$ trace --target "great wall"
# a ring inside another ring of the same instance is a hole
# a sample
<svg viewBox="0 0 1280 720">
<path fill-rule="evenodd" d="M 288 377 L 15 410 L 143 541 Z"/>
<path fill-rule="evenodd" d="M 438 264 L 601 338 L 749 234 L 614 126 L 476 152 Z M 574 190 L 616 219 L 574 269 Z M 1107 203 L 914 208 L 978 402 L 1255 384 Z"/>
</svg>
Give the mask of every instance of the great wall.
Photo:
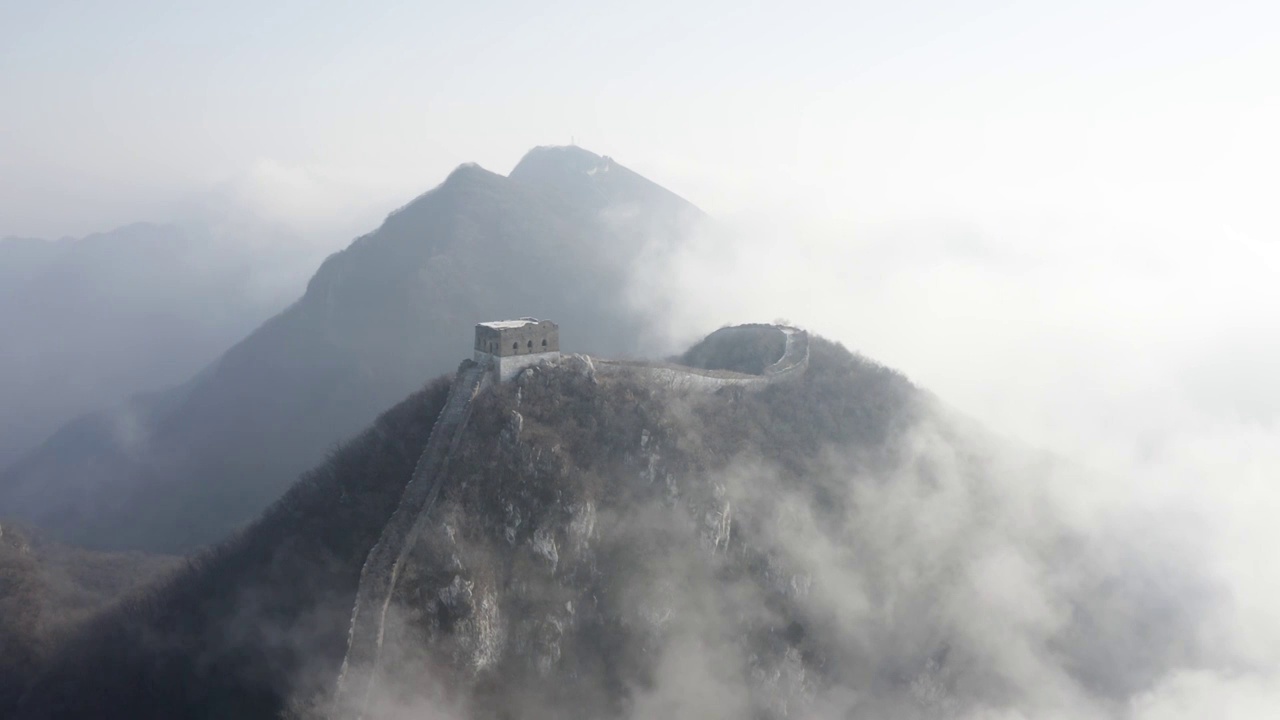
<svg viewBox="0 0 1280 720">
<path fill-rule="evenodd" d="M 363 565 L 350 625 L 347 650 L 337 684 L 337 707 L 360 718 L 375 687 L 384 634 L 386 613 L 406 555 L 418 536 L 447 476 L 449 459 L 456 448 L 471 412 L 472 400 L 492 378 L 488 368 L 468 359 L 460 368 L 451 387 L 447 400 L 434 424 L 427 443 L 418 461 L 397 507 Z"/>
<path fill-rule="evenodd" d="M 680 390 L 712 391 L 725 387 L 739 387 L 755 389 L 803 375 L 809 364 L 809 340 L 807 332 L 795 327 L 776 325 L 772 327 L 786 336 L 784 352 L 778 360 L 766 367 L 760 376 L 724 370 L 709 370 L 668 363 L 638 361 L 592 360 L 596 372 L 605 376 L 623 374 L 639 375 L 664 386 Z"/>
<path fill-rule="evenodd" d="M 470 417 L 473 399 L 491 383 L 518 377 L 518 372 L 538 364 L 554 365 L 560 362 L 557 327 L 552 323 L 540 322 L 541 331 L 553 333 L 545 344 L 531 335 L 527 322 L 505 321 L 477 326 L 476 359 L 463 361 L 398 505 L 363 565 L 350 623 L 347 649 L 337 682 L 333 705 L 334 717 L 362 719 L 377 687 L 387 613 L 405 558 L 429 522 L 432 509 L 448 477 L 449 462 L 458 445 Z M 786 336 L 783 354 L 758 375 L 721 370 L 707 370 L 668 363 L 598 359 L 580 355 L 564 356 L 565 364 L 579 361 L 587 372 L 599 377 L 638 376 L 677 391 L 712 392 L 729 386 L 756 389 L 801 377 L 809 365 L 809 337 L 806 331 L 790 326 L 772 325 Z M 519 363 L 518 371 L 506 373 L 498 348 L 506 349 L 512 333 L 519 335 L 508 354 Z M 554 347 L 555 352 L 536 352 L 543 347 Z"/>
</svg>

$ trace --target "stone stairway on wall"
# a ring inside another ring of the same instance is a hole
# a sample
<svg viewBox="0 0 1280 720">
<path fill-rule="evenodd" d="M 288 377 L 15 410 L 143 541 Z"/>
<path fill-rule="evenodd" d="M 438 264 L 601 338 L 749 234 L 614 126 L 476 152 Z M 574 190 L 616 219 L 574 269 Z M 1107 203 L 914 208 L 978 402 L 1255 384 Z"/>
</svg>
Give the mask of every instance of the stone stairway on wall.
<svg viewBox="0 0 1280 720">
<path fill-rule="evenodd" d="M 404 559 L 419 533 L 447 475 L 448 459 L 456 449 L 471 412 L 471 401 L 490 378 L 486 367 L 467 361 L 459 370 L 452 385 L 445 405 L 437 417 L 427 442 L 397 507 L 363 566 L 352 616 L 347 653 L 338 680 L 333 709 L 337 716 L 360 718 L 375 687 L 382 645 L 386 612 Z"/>
</svg>

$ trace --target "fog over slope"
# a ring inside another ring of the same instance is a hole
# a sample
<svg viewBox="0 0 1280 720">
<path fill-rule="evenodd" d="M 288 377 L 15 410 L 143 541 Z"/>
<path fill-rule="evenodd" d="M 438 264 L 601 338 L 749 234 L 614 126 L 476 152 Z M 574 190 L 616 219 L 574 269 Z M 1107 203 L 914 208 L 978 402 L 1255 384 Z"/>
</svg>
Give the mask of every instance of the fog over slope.
<svg viewBox="0 0 1280 720">
<path fill-rule="evenodd" d="M 1053 516 L 1109 547 L 1137 546 L 1158 571 L 1146 577 L 1174 608 L 1197 608 L 1191 585 L 1207 583 L 1220 604 L 1194 609 L 1216 649 L 1202 664 L 1167 674 L 1134 705 L 1149 717 L 1198 717 L 1224 709 L 1231 717 L 1264 717 L 1280 700 L 1280 573 L 1270 558 L 1280 497 L 1274 478 L 1280 463 L 1280 384 L 1271 368 L 1280 362 L 1280 247 L 1264 225 L 1234 216 L 1206 216 L 1216 205 L 1193 203 L 1165 215 L 1141 203 L 1108 213 L 1058 208 L 1059 200 L 1029 194 L 1019 202 L 973 204 L 952 220 L 878 216 L 874 221 L 820 222 L 780 214 L 743 213 L 721 235 L 703 234 L 671 268 L 653 268 L 652 280 L 691 300 L 671 309 L 673 338 L 692 338 L 700 327 L 729 321 L 745 310 L 804 321 L 896 368 L 1002 437 L 1055 453 L 1084 471 L 1041 479 Z M 1008 552 L 1020 553 L 1020 537 L 1008 537 Z M 1021 482 L 1009 478 L 1008 492 L 1025 492 Z M 1040 585 L 1035 592 L 1054 598 L 1055 587 Z M 941 505 L 939 511 L 970 512 Z"/>
<path fill-rule="evenodd" d="M 672 358 L 721 325 L 784 319 L 908 376 L 939 415 L 900 434 L 897 458 L 869 473 L 838 446 L 803 469 L 755 457 L 687 473 L 711 493 L 715 531 L 731 499 L 737 556 L 694 541 L 709 517 L 651 495 L 598 523 L 591 550 L 657 537 L 655 563 L 619 563 L 621 583 L 643 602 L 611 605 L 616 655 L 562 642 L 563 668 L 589 657 L 640 658 L 630 675 L 598 662 L 578 678 L 639 678 L 594 696 L 629 699 L 601 714 L 688 717 L 745 714 L 754 702 L 785 697 L 791 717 L 1132 718 L 1272 718 L 1280 704 L 1280 373 L 1280 101 L 1280 4 L 1272 0 L 1079 0 L 1063 3 L 980 0 L 579 3 L 205 3 L 198 7 L 7 0 L 0 13 L 0 236 L 78 237 L 146 218 L 168 223 L 173 207 L 208 191 L 288 225 L 308 248 L 339 248 L 467 161 L 505 172 L 533 145 L 581 141 L 670 189 L 714 218 L 674 243 L 631 202 L 600 215 L 598 191 L 630 194 L 592 158 L 561 153 L 564 173 L 542 166 L 552 192 L 527 209 L 507 178 L 463 171 L 329 263 L 298 304 L 176 390 L 77 420 L 0 480 L 0 519 L 17 512 L 95 540 L 188 547 L 223 536 L 228 518 L 251 518 L 309 467 L 323 466 L 215 564 L 156 591 L 159 604 L 107 618 L 77 649 L 104 648 L 93 671 L 60 676 L 235 716 L 210 684 L 156 683 L 176 695 L 147 694 L 130 669 L 152 667 L 163 680 L 207 671 L 249 716 L 270 715 L 289 697 L 300 715 L 332 680 L 356 566 L 424 436 L 442 386 L 411 396 L 431 376 L 456 369 L 473 321 L 531 314 L 562 321 L 565 348 Z M 462 660 L 550 658 L 551 638 L 576 637 L 557 594 L 576 591 L 555 572 L 593 567 L 577 544 L 477 535 L 433 537 L 403 598 L 407 673 L 378 709 L 380 718 L 484 715 L 483 696 L 530 712 L 569 677 L 513 674 L 522 698 L 497 693 Z M 755 440 L 785 437 L 805 415 L 722 399 L 657 403 L 634 387 L 621 405 L 668 416 L 677 451 L 747 404 L 771 422 Z M 734 645 L 734 630 L 774 626 L 780 606 L 756 602 L 778 565 L 742 568 L 745 547 L 776 549 L 788 568 L 815 568 L 807 599 L 788 597 L 787 613 L 827 619 Z M 486 597 L 530 602 L 524 648 L 472 654 L 468 594 L 482 612 Z M 515 398 L 495 392 L 486 401 L 503 445 L 471 445 L 506 460 L 568 428 L 554 412 L 514 433 Z M 585 401 L 573 412 L 622 431 L 611 486 L 662 493 L 639 478 L 650 458 L 630 425 Z M 468 488 L 559 489 L 579 501 L 593 488 L 512 464 Z M 608 270 L 591 289 L 562 260 L 593 246 Z M 475 493 L 453 498 L 456 517 L 493 520 L 506 512 Z M 181 646 L 125 641 L 134 630 L 212 649 L 186 665 Z M 821 642 L 840 651 L 769 664 L 772 650 Z M 480 244 L 513 257 L 495 286 Z M 501 286 L 520 303 L 454 302 Z M 452 562 L 453 548 L 469 573 L 458 582 L 429 571 Z M 427 212 L 451 192 L 475 212 Z M 330 449 L 403 401 L 344 451 Z M 16 252 L 38 265 L 47 246 L 24 243 Z M 0 286 L 16 275 L 6 256 L 0 246 Z M 544 293 L 565 305 L 530 307 Z M 388 319 L 412 307 L 408 328 Z M 0 358 L 16 352 L 0 333 Z"/>
<path fill-rule="evenodd" d="M 1201 224 L 1174 229 L 1080 216 L 1072 224 L 1013 223 L 993 213 L 982 223 L 853 223 L 840 230 L 779 216 L 736 217 L 671 239 L 683 204 L 612 163 L 585 152 L 534 153 L 506 180 L 546 183 L 537 203 L 570 202 L 595 232 L 622 233 L 620 243 L 573 245 L 573 252 L 601 251 L 609 295 L 618 299 L 609 317 L 632 318 L 631 324 L 570 319 L 606 293 L 585 294 L 553 311 L 534 311 L 564 321 L 567 339 L 580 327 L 610 333 L 617 348 L 657 357 L 683 347 L 709 328 L 746 317 L 790 317 L 898 368 L 960 412 L 977 417 L 989 431 L 965 430 L 977 447 L 992 449 L 976 476 L 962 469 L 967 461 L 928 427 L 906 433 L 903 463 L 874 472 L 871 482 L 836 448 L 812 482 L 855 494 L 857 511 L 833 527 L 815 523 L 805 502 L 764 488 L 785 485 L 787 473 L 768 466 L 728 467 L 714 479 L 798 567 L 813 569 L 815 587 L 839 588 L 812 600 L 827 616 L 851 623 L 829 631 L 839 645 L 887 658 L 874 683 L 887 682 L 885 695 L 859 680 L 834 683 L 820 693 L 795 685 L 818 718 L 829 710 L 878 707 L 885 717 L 1201 717 L 1225 709 L 1227 716 L 1261 717 L 1280 700 L 1280 578 L 1270 558 L 1280 494 L 1272 481 L 1280 464 L 1280 392 L 1270 369 L 1279 360 L 1275 243 Z M 380 336 L 377 319 L 405 306 L 385 279 L 403 276 L 408 286 L 444 292 L 457 269 L 451 257 L 430 255 L 446 274 L 412 277 L 411 255 L 374 253 L 374 238 L 362 239 L 318 274 L 308 293 L 314 306 L 354 313 L 329 342 L 355 332 L 355 346 Z M 721 635 L 694 634 L 694 644 L 675 646 L 633 698 L 643 710 L 698 718 L 741 709 L 742 680 L 720 673 L 741 648 L 725 647 Z M 425 201 L 456 191 L 469 199 L 505 186 L 503 177 L 463 167 L 435 192 L 387 220 L 384 247 L 404 254 Z M 527 314 L 528 303 L 470 308 L 455 318 L 454 340 L 439 345 L 440 363 L 455 363 L 469 346 L 467 328 L 482 313 L 485 317 Z M 522 262 L 497 287 L 532 283 L 526 298 L 582 290 L 571 270 L 551 281 Z M 725 570 L 703 565 L 663 568 L 645 583 L 706 590 L 702 575 Z M 343 256 L 369 258 L 359 264 L 367 279 L 343 294 Z M 295 475 L 273 466 L 255 480 L 274 488 L 286 487 Z M 424 708 L 410 693 L 383 708 L 389 717 Z M 553 276 L 564 259 L 557 245 L 541 248 Z M 403 367 L 403 383 L 421 385 L 426 367 Z M 325 673 L 303 675 L 308 694 L 330 680 Z M 223 479 L 236 476 L 220 463 L 196 476 Z M 722 704 L 710 709 L 693 701 L 710 687 Z M 1009 450 L 1019 445 L 1049 451 L 1053 461 Z M 619 246 L 631 253 L 625 266 L 606 265 Z M 673 596 L 693 613 L 706 598 Z M 327 606 L 339 628 L 345 601 Z M 1153 234 L 1160 233 L 1160 254 L 1152 255 Z"/>
<path fill-rule="evenodd" d="M 657 383 L 644 374 L 597 374 L 581 358 L 527 372 L 519 380 L 483 391 L 457 449 L 439 505 L 413 547 L 390 604 L 382 670 L 365 718 L 603 717 L 642 718 L 1124 718 L 1168 720 L 1226 707 L 1232 717 L 1264 717 L 1271 701 L 1268 667 L 1231 628 L 1240 601 L 1214 572 L 1215 562 L 1187 526 L 1117 506 L 1083 508 L 1074 493 L 1095 471 L 994 437 L 885 368 L 816 337 L 805 374 L 760 390 L 703 392 Z M 399 405 L 295 487 L 251 528 L 138 602 L 110 613 L 60 649 L 53 665 L 27 692 L 16 717 L 77 717 L 90 706 L 107 717 L 351 717 L 355 709 L 330 706 L 362 563 L 392 511 L 447 389 L 440 381 Z M 711 366 L 748 369 L 756 360 L 730 342 L 688 353 Z"/>
<path fill-rule="evenodd" d="M 577 147 L 535 148 L 506 177 L 473 165 L 460 166 L 438 187 L 391 214 L 381 226 L 323 262 L 300 299 L 228 350 L 217 361 L 176 389 L 133 401 L 127 408 L 80 418 L 0 475 L 0 497 L 6 512 L 27 518 L 65 537 L 94 546 L 184 550 L 213 541 L 254 516 L 327 451 L 433 375 L 450 370 L 471 351 L 471 328 L 479 319 L 536 315 L 559 320 L 572 347 L 612 355 L 657 351 L 655 316 L 629 303 L 626 292 L 637 258 L 661 258 L 683 243 L 704 216 L 693 205 L 617 163 Z"/>
<path fill-rule="evenodd" d="M 0 378 L 0 469 L 7 466 L 49 436 L 58 426 L 82 414 L 118 403 L 137 392 L 161 390 L 187 379 L 259 323 L 282 308 L 301 285 L 299 252 L 287 232 L 252 223 L 229 227 L 203 221 L 184 225 L 138 223 L 90 236 L 52 241 L 17 238 L 0 239 Z"/>
<path fill-rule="evenodd" d="M 630 312 L 652 324 L 635 326 L 650 355 L 673 353 L 705 329 L 746 316 L 789 316 L 901 369 L 952 407 L 981 419 L 990 431 L 966 430 L 993 458 L 976 477 L 964 472 L 954 449 L 926 428 L 902 436 L 912 461 L 877 472 L 869 483 L 836 452 L 814 481 L 856 494 L 858 511 L 840 526 L 818 527 L 795 497 L 760 492 L 787 479 L 768 465 L 727 469 L 717 480 L 740 508 L 750 508 L 798 567 L 815 567 L 815 583 L 840 589 L 816 607 L 853 624 L 832 636 L 904 664 L 884 677 L 924 678 L 904 695 L 859 692 L 806 696 L 837 709 L 883 700 L 885 717 L 912 716 L 914 697 L 937 702 L 925 716 L 1193 718 L 1217 711 L 1233 717 L 1261 717 L 1280 700 L 1280 580 L 1269 557 L 1280 500 L 1272 479 L 1280 462 L 1275 381 L 1269 369 L 1277 347 L 1274 243 L 1197 226 L 1166 235 L 1158 258 L 1147 250 L 1151 231 L 1096 218 L 1066 228 L 1007 224 L 851 225 L 845 233 L 779 218 L 755 219 L 702 230 L 660 253 L 639 252 L 621 283 Z M 692 718 L 739 710 L 740 680 L 718 674 L 727 652 L 714 634 L 673 650 L 669 665 L 656 665 L 643 708 Z M 957 638 L 935 668 L 917 676 L 898 653 L 931 647 L 934 632 Z M 683 567 L 666 586 L 699 588 L 704 568 Z M 1053 462 L 1007 454 L 1018 444 L 1056 454 Z M 385 707 L 389 717 L 424 708 L 412 699 Z M 710 686 L 724 703 L 716 709 L 693 703 Z M 468 317 L 446 352 L 456 362 Z M 994 694 L 976 706 L 965 691 Z M 664 237 L 661 223 L 635 230 Z M 634 248 L 653 247 L 652 239 L 636 237 Z M 960 693 L 970 704 L 946 705 Z M 328 680 L 307 675 L 308 688 Z"/>
</svg>

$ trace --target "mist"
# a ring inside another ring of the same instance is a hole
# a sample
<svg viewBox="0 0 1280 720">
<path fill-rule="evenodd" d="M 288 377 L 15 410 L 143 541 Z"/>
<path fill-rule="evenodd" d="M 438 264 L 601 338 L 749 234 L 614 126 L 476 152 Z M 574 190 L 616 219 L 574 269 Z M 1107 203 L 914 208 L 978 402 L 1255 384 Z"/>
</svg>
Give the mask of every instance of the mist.
<svg viewBox="0 0 1280 720">
<path fill-rule="evenodd" d="M 609 670 L 587 660 L 593 642 L 609 648 L 610 663 L 630 668 L 624 717 L 731 718 L 758 713 L 775 717 L 992 718 L 1181 718 L 1224 707 L 1241 717 L 1263 717 L 1278 697 L 1274 612 L 1259 535 L 1242 542 L 1238 505 L 1161 490 L 1158 485 L 1182 482 L 1200 466 L 1171 456 L 1139 469 L 1095 465 L 1100 456 L 1063 456 L 993 432 L 931 398 L 905 431 L 879 442 L 825 445 L 816 453 L 773 455 L 750 449 L 725 466 L 688 465 L 685 453 L 707 460 L 727 427 L 742 431 L 768 401 L 709 401 L 674 393 L 647 404 L 646 425 L 663 429 L 660 437 L 638 432 L 618 464 L 591 464 L 606 488 L 630 488 L 594 507 L 578 473 L 559 474 L 554 503 L 530 503 L 544 469 L 509 475 L 511 487 L 468 490 L 451 499 L 414 553 L 433 576 L 411 580 L 392 610 L 391 650 L 366 717 L 430 716 L 469 698 L 489 707 L 515 702 L 526 717 L 552 717 L 568 703 L 589 715 L 610 715 L 593 704 L 610 693 Z M 552 445 L 533 418 L 564 418 L 539 403 L 545 390 L 536 379 L 520 384 L 524 433 L 508 429 L 496 449 L 531 463 Z M 804 427 L 787 411 L 767 418 Z M 606 585 L 579 584 L 585 576 L 608 578 Z M 864 404 L 891 408 L 871 391 Z M 590 625 L 595 612 L 611 619 L 604 627 Z M 1239 467 L 1217 461 L 1211 475 Z M 449 633 L 433 617 L 453 618 Z M 573 440 L 553 433 L 556 449 Z M 476 521 L 496 531 L 467 531 Z"/>
<path fill-rule="evenodd" d="M 999 673 L 1027 695 L 1007 709 L 931 710 L 923 716 L 1191 718 L 1217 711 L 1231 717 L 1264 717 L 1280 698 L 1280 575 L 1271 559 L 1280 494 L 1273 480 L 1280 460 L 1280 387 L 1272 369 L 1280 360 L 1280 249 L 1273 235 L 1242 234 L 1230 222 L 1198 223 L 1199 204 L 1179 216 L 1148 217 L 1141 209 L 1098 216 L 1082 211 L 1039 221 L 975 212 L 967 221 L 849 223 L 841 229 L 759 215 L 709 230 L 679 255 L 643 268 L 633 298 L 641 304 L 654 295 L 680 299 L 667 306 L 669 345 L 680 346 L 709 328 L 743 320 L 781 318 L 804 325 L 902 371 L 960 416 L 969 416 L 1004 442 L 1064 459 L 1074 470 L 1045 475 L 1013 467 L 985 478 L 979 501 L 948 472 L 937 489 L 906 473 L 862 500 L 861 517 L 877 519 L 854 540 L 806 536 L 788 546 L 811 552 L 854 546 L 861 557 L 892 558 L 902 572 L 925 568 L 898 593 L 939 593 L 937 603 L 973 603 L 953 609 L 964 632 L 995 633 L 974 665 Z M 1076 573 L 1114 573 L 1147 584 L 1141 610 L 1121 607 L 1097 641 L 1120 653 L 1144 654 L 1170 633 L 1185 632 L 1196 652 L 1155 670 L 1151 688 L 1120 704 L 1064 680 L 1063 660 L 1043 648 L 1078 588 Z M 987 577 L 971 579 L 982 591 L 935 588 L 939 548 L 959 548 L 948 561 Z M 1092 549 L 1063 568 L 1046 558 L 1052 532 L 1064 532 Z M 1147 612 L 1176 613 L 1179 625 L 1139 639 L 1123 636 Z M 817 555 L 813 577 L 839 583 L 850 558 Z M 886 593 L 884 574 L 869 578 L 853 570 L 858 587 Z M 843 592 L 832 601 L 832 613 L 860 617 Z M 881 615 L 871 625 L 894 627 Z"/>
<path fill-rule="evenodd" d="M 0 332 L 6 340 L 0 352 L 0 468 L 10 465 L 65 424 L 87 414 L 121 407 L 137 394 L 160 391 L 184 383 L 263 322 L 295 300 L 328 249 L 300 244 L 289 230 L 254 215 L 211 203 L 169 224 L 136 222 L 81 238 L 37 239 L 0 238 Z"/>
<path fill-rule="evenodd" d="M 926 645 L 880 596 L 894 592 L 962 639 L 955 648 L 990 678 L 921 677 L 926 717 L 1262 717 L 1280 704 L 1280 565 L 1274 562 L 1280 501 L 1280 224 L 1272 207 L 1280 189 L 1278 12 L 1270 2 L 1078 3 L 1060 9 L 927 2 L 898 5 L 808 3 L 790 9 L 662 3 L 609 11 L 576 3 L 439 9 L 390 2 L 373 11 L 233 2 L 187 15 L 131 1 L 110 9 L 19 1 L 0 11 L 0 96 L 11 99 L 0 125 L 0 237 L 71 238 L 156 222 L 197 240 L 183 261 L 214 287 L 169 309 L 179 325 L 163 349 L 144 346 L 156 333 L 130 326 L 100 337 L 55 323 L 50 293 L 19 301 L 0 286 L 6 342 L 0 470 L 76 415 L 183 382 L 300 295 L 319 263 L 468 161 L 505 174 L 530 146 L 574 143 L 614 158 L 704 208 L 711 218 L 687 246 L 654 244 L 621 292 L 652 320 L 654 356 L 674 353 L 723 324 L 785 319 L 900 371 L 991 444 L 1018 447 L 976 485 L 926 427 L 910 438 L 936 473 L 928 483 L 910 469 L 858 484 L 861 510 L 836 535 L 815 533 L 807 506 L 791 497 L 755 497 L 749 470 L 719 478 L 736 505 L 753 508 L 778 547 L 814 578 L 809 608 L 849 633 L 838 640 L 873 654 Z M 717 674 L 733 649 L 707 610 L 668 647 L 654 686 L 637 700 L 636 717 L 734 717 L 749 690 Z M 1058 631 L 1101 578 L 1129 578 L 1140 588 L 1116 601 L 1110 648 L 1150 673 L 1119 690 L 1081 682 Z M 811 717 L 836 717 L 854 707 L 908 713 L 845 688 L 813 694 L 782 665 L 776 680 Z M 76 363 L 52 372 L 36 356 L 77 333 Z M 1151 607 L 1162 611 L 1161 638 L 1124 636 Z M 674 563 L 656 583 L 674 587 L 708 571 Z M 828 481 L 847 484 L 856 471 L 832 448 Z M 148 296 L 156 306 L 186 287 L 186 275 Z M 957 706 L 945 703 L 966 681 L 982 690 Z M 711 693 L 710 705 L 683 705 L 695 686 Z M 955 583 L 938 585 L 942 565 L 962 568 Z M 385 709 L 388 718 L 422 710 L 413 704 Z M 1067 560 L 1055 554 L 1063 541 L 1082 549 Z M 1046 474 L 1031 459 L 1043 454 L 1058 463 Z M 853 544 L 880 559 L 842 555 Z"/>
</svg>

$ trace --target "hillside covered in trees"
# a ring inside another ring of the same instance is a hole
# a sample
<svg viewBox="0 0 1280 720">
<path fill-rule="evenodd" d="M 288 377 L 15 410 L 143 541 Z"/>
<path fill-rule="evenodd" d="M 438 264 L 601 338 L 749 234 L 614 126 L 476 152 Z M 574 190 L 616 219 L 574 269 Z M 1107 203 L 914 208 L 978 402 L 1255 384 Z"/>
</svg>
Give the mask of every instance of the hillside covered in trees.
<svg viewBox="0 0 1280 720">
<path fill-rule="evenodd" d="M 412 545 L 387 606 L 385 641 L 369 694 L 354 698 L 336 694 L 362 565 L 395 509 L 449 388 L 443 377 L 389 411 L 302 479 L 250 527 L 136 599 L 101 615 L 51 652 L 12 713 L 15 718 L 338 717 L 552 718 L 872 716 L 906 718 L 1033 709 L 1066 703 L 1108 714 L 1196 652 L 1187 610 L 1163 603 L 1132 559 L 1070 532 L 1037 504 L 1036 477 L 1051 470 L 1043 461 L 998 448 L 896 373 L 816 337 L 806 373 L 755 391 L 737 387 L 694 393 L 623 372 L 598 375 L 579 357 L 528 370 L 518 380 L 481 391 L 453 454 L 440 494 Z M 684 356 L 705 368 L 747 368 L 775 361 L 777 349 L 765 334 L 749 331 L 716 334 Z M 1040 582 L 1059 590 L 1071 611 L 1054 624 L 1027 615 Z M 1057 695 L 1024 681 L 1030 671 L 1055 684 Z"/>
<path fill-rule="evenodd" d="M 20 694 L 57 648 L 97 614 L 178 568 L 182 562 L 179 558 L 138 553 L 100 553 L 62 545 L 30 531 L 9 524 L 0 526 L 0 715 L 16 703 Z"/>
</svg>

